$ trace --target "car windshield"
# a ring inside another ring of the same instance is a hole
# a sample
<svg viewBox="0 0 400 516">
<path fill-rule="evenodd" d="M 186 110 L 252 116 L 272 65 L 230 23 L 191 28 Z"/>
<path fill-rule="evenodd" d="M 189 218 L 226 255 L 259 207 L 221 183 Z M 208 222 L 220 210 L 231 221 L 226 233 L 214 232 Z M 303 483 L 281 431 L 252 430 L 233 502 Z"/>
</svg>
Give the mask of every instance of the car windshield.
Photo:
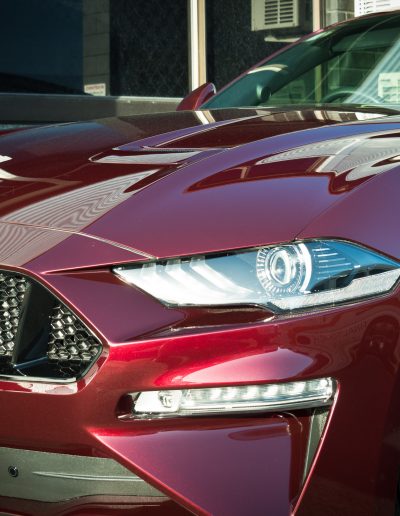
<svg viewBox="0 0 400 516">
<path fill-rule="evenodd" d="M 262 106 L 344 104 L 368 106 L 382 105 L 400 110 L 400 13 L 389 13 L 388 14 L 357 19 L 311 36 L 252 69 L 206 103 L 203 108 L 211 108 Z"/>
</svg>

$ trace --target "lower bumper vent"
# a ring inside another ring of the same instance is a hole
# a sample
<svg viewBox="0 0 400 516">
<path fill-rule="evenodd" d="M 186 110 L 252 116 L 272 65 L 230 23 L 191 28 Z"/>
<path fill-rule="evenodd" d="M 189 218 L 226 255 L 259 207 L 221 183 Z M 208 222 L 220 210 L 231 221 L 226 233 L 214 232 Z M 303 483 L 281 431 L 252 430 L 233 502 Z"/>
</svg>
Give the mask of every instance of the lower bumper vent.
<svg viewBox="0 0 400 516">
<path fill-rule="evenodd" d="M 102 349 L 101 342 L 67 306 L 62 303 L 43 286 L 34 280 L 25 276 L 6 271 L 0 271 L 0 377 L 23 377 L 59 380 L 73 380 L 82 376 L 95 361 Z"/>
</svg>

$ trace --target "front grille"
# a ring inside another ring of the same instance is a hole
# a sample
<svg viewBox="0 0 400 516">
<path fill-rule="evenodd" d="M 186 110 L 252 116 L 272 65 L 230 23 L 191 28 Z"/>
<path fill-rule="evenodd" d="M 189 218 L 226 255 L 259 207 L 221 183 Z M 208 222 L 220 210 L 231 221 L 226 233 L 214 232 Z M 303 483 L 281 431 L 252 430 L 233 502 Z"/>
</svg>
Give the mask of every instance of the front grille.
<svg viewBox="0 0 400 516">
<path fill-rule="evenodd" d="M 21 311 L 21 307 L 24 300 L 27 287 L 27 281 L 23 276 L 0 273 L 0 357 L 12 357 Z"/>
<path fill-rule="evenodd" d="M 57 363 L 63 370 L 72 372 L 79 369 L 86 364 L 91 364 L 98 355 L 100 343 L 65 305 L 59 303 L 53 310 L 51 317 L 51 331 L 47 355 L 50 361 Z"/>
<path fill-rule="evenodd" d="M 43 286 L 36 281 L 23 275 L 8 271 L 0 271 L 0 376 L 24 377 L 45 379 L 70 380 L 81 377 L 95 361 L 102 349 L 101 342 L 69 308 L 61 302 Z"/>
</svg>

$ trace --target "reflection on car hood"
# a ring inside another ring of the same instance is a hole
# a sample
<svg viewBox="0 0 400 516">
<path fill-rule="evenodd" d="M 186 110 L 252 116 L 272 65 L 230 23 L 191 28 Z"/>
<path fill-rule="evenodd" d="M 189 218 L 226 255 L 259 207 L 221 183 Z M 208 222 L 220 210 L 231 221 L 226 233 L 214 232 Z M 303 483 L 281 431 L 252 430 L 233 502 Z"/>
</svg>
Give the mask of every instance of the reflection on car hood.
<svg viewBox="0 0 400 516">
<path fill-rule="evenodd" d="M 183 112 L 105 120 L 38 128 L 5 135 L 0 138 L 0 221 L 84 234 L 143 252 L 144 258 L 185 255 L 290 241 L 317 216 L 372 177 L 398 166 L 400 150 L 400 120 L 392 116 L 375 120 L 379 113 L 311 110 L 279 110 L 230 109 L 215 111 Z"/>
</svg>

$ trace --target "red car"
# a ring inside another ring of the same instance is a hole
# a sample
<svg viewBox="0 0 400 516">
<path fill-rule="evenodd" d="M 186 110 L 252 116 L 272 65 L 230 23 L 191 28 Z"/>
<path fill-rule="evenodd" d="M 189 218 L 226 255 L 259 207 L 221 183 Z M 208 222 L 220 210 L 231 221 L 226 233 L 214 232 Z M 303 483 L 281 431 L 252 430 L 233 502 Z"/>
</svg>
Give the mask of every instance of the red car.
<svg viewBox="0 0 400 516">
<path fill-rule="evenodd" d="M 400 13 L 394 12 L 356 19 L 309 36 L 254 67 L 215 96 L 209 84 L 182 102 L 188 111 L 35 128 L 5 133 L 0 138 L 0 513 L 10 515 L 239 515 L 354 516 L 391 515 L 399 509 L 397 493 L 400 467 L 400 244 L 399 221 L 400 185 Z"/>
</svg>

